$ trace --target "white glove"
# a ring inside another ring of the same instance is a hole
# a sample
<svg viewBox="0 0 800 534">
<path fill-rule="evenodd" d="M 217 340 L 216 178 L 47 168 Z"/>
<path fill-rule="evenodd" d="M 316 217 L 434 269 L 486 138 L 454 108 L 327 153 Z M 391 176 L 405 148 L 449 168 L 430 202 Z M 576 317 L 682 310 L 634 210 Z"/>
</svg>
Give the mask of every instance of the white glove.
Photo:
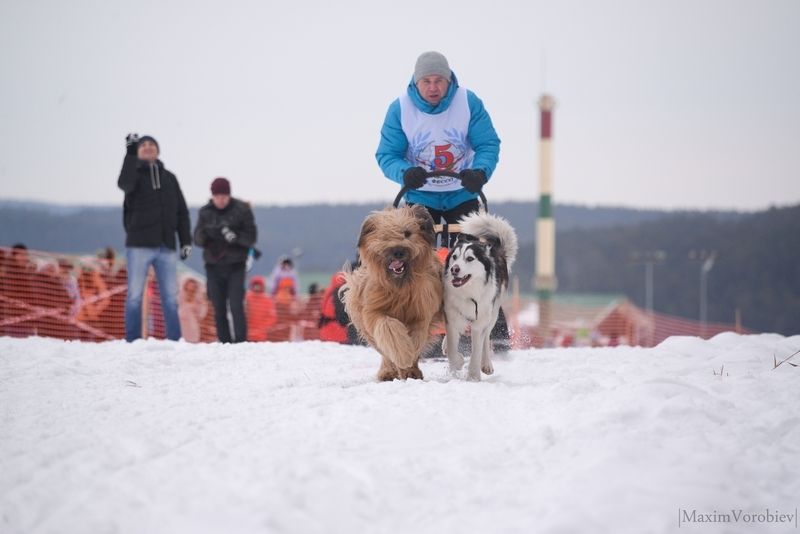
<svg viewBox="0 0 800 534">
<path fill-rule="evenodd" d="M 129 133 L 126 137 L 126 151 L 129 155 L 136 156 L 138 148 L 139 136 L 135 133 Z"/>
<path fill-rule="evenodd" d="M 236 233 L 232 231 L 229 227 L 226 226 L 221 229 L 221 232 L 225 240 L 229 243 L 233 243 L 237 237 Z"/>
<path fill-rule="evenodd" d="M 191 245 L 186 245 L 180 248 L 180 256 L 181 260 L 185 260 L 190 256 L 192 249 Z"/>
</svg>

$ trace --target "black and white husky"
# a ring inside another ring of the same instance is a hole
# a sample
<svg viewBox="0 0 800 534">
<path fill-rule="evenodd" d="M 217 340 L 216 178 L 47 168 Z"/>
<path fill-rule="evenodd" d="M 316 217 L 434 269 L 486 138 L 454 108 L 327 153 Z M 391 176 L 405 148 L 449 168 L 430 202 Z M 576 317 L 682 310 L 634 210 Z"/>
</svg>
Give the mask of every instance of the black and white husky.
<svg viewBox="0 0 800 534">
<path fill-rule="evenodd" d="M 508 287 L 510 270 L 515 260 L 518 248 L 516 233 L 511 225 L 503 218 L 482 211 L 467 215 L 460 220 L 461 233 L 447 257 L 444 270 L 444 309 L 446 324 L 446 336 L 443 342 L 443 350 L 448 357 L 451 371 L 458 371 L 464 366 L 464 356 L 458 352 L 459 336 L 470 327 L 472 347 L 468 373 L 468 380 L 480 380 L 482 370 L 487 375 L 493 373 L 489 335 L 497 320 L 502 299 Z"/>
</svg>

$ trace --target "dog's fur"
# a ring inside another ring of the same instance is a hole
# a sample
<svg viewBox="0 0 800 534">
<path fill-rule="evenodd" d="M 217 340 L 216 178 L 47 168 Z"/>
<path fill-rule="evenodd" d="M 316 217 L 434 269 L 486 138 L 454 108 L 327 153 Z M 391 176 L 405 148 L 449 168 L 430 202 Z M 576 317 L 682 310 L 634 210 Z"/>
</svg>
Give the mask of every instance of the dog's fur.
<svg viewBox="0 0 800 534">
<path fill-rule="evenodd" d="M 443 295 L 442 268 L 434 249 L 435 238 L 432 218 L 424 207 L 415 205 L 372 212 L 363 222 L 358 243 L 358 251 L 361 264 L 355 271 L 344 274 L 346 281 L 340 291 L 348 314 L 361 337 L 382 355 L 382 363 L 378 373 L 379 380 L 392 380 L 396 378 L 423 378 L 418 365 L 419 356 L 431 339 L 432 324 L 440 319 Z"/>
<path fill-rule="evenodd" d="M 489 335 L 497 320 L 502 299 L 508 286 L 510 270 L 516 258 L 518 243 L 514 229 L 504 218 L 482 212 L 468 214 L 460 220 L 462 233 L 449 253 L 444 268 L 444 311 L 446 323 L 446 336 L 443 342 L 443 350 L 449 358 L 451 371 L 455 372 L 463 368 L 464 358 L 458 351 L 459 338 L 469 325 L 471 332 L 472 352 L 468 371 L 468 380 L 480 380 L 482 371 L 486 374 L 492 374 L 491 345 Z"/>
</svg>

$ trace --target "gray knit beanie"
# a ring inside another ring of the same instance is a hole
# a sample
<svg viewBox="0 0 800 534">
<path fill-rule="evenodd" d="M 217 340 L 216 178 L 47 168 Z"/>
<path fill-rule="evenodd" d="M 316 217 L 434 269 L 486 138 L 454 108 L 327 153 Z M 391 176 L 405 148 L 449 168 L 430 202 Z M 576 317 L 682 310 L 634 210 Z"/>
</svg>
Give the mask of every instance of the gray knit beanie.
<svg viewBox="0 0 800 534">
<path fill-rule="evenodd" d="M 446 57 L 441 53 L 434 51 L 430 51 L 422 54 L 417 59 L 414 72 L 414 82 L 416 83 L 423 77 L 431 75 L 439 75 L 445 78 L 449 81 L 451 77 L 452 73 L 449 67 Z"/>
</svg>

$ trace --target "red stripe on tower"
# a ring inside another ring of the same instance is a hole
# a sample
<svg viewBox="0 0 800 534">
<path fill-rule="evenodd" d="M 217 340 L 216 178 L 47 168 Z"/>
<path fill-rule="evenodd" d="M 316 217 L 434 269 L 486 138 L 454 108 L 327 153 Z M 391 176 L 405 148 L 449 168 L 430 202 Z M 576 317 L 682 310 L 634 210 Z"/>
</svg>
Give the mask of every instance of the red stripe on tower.
<svg viewBox="0 0 800 534">
<path fill-rule="evenodd" d="M 541 109 L 541 115 L 540 120 L 541 126 L 540 135 L 541 139 L 550 139 L 552 132 L 552 121 L 551 117 L 552 113 L 551 110 L 547 110 Z"/>
</svg>

